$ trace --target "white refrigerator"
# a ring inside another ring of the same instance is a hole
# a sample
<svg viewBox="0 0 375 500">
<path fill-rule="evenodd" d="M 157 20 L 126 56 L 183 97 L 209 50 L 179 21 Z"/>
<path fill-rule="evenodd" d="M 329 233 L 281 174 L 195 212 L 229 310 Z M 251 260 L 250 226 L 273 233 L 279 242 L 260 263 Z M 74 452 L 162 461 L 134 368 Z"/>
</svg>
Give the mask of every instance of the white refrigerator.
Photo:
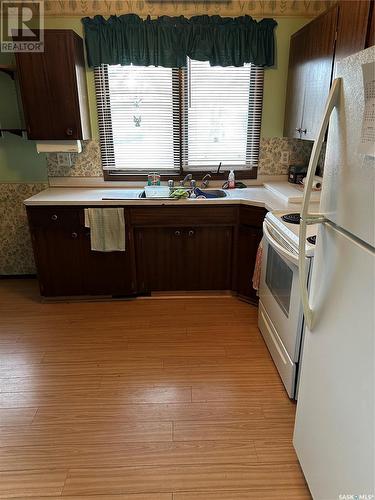
<svg viewBox="0 0 375 500">
<path fill-rule="evenodd" d="M 301 281 L 306 327 L 293 443 L 314 500 L 375 499 L 375 412 L 375 354 L 374 350 L 375 328 L 375 248 L 374 227 L 375 222 L 374 189 L 375 161 L 374 157 L 375 119 L 375 46 L 340 61 L 338 65 L 319 135 L 314 145 L 304 196 L 300 237 L 300 253 L 304 251 L 304 236 L 307 224 L 319 223 L 310 290 L 307 294 L 305 275 L 301 267 Z M 328 121 L 329 125 L 321 202 L 319 214 L 309 214 L 308 207 L 312 183 L 320 148 Z"/>
</svg>

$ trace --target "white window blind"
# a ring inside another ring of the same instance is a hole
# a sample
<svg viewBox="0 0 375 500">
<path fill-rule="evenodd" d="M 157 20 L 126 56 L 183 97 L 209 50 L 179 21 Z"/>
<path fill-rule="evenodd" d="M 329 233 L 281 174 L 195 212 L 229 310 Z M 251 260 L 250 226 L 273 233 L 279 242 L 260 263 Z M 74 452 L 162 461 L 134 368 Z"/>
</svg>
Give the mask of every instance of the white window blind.
<svg viewBox="0 0 375 500">
<path fill-rule="evenodd" d="M 167 68 L 111 65 L 103 65 L 95 69 L 95 79 L 98 110 L 99 129 L 103 169 L 110 170 L 171 170 L 180 168 L 179 121 L 179 78 L 178 71 Z"/>
<path fill-rule="evenodd" d="M 155 171 L 177 173 L 183 170 L 214 170 L 222 161 L 222 171 L 233 167 L 237 170 L 256 167 L 258 162 L 263 93 L 263 69 L 249 64 L 239 68 L 231 67 L 210 67 L 209 63 L 189 60 L 185 69 L 172 69 L 157 67 L 117 66 L 103 65 L 95 69 L 95 78 L 101 150 L 103 169 L 128 173 Z"/>
<path fill-rule="evenodd" d="M 221 162 L 224 171 L 230 168 L 240 169 L 251 168 L 258 164 L 263 94 L 263 69 L 249 64 L 242 67 L 211 67 L 208 62 L 193 61 L 189 59 L 187 71 L 185 75 L 185 91 L 184 136 L 184 167 L 193 170 L 212 170 Z"/>
</svg>

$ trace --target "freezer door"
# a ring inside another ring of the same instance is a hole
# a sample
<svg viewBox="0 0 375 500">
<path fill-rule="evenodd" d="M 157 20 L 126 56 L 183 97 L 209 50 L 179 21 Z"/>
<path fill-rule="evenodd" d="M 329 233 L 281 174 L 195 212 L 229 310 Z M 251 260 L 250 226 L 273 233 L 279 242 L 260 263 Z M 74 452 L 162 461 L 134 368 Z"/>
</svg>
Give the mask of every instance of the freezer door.
<svg viewBox="0 0 375 500">
<path fill-rule="evenodd" d="M 339 99 L 338 107 L 333 110 L 329 126 L 320 210 L 328 219 L 371 246 L 375 247 L 374 226 L 375 159 L 371 156 L 366 156 L 358 152 L 362 128 L 362 122 L 364 110 L 364 91 L 362 69 L 362 65 L 375 60 L 375 46 L 367 49 L 342 60 L 337 65 L 337 77 L 342 77 L 342 86 Z"/>
<path fill-rule="evenodd" d="M 312 332 L 306 328 L 294 436 L 294 446 L 310 489 L 315 500 L 339 499 L 341 495 L 374 495 L 374 448 L 375 444 L 374 427 L 375 418 L 374 411 L 375 378 L 374 365 L 374 309 L 375 297 L 374 288 L 375 258 L 373 252 L 325 223 L 319 229 L 313 267 L 310 299 L 315 319 Z"/>
</svg>

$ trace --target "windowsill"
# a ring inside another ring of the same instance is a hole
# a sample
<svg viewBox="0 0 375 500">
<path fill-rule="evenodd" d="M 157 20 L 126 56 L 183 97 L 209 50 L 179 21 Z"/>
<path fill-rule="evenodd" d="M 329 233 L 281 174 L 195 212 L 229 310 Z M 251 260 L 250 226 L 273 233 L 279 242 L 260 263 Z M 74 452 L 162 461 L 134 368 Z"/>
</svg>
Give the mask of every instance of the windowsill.
<svg viewBox="0 0 375 500">
<path fill-rule="evenodd" d="M 139 181 L 130 180 L 122 181 L 107 181 L 102 177 L 88 177 L 68 176 L 66 177 L 49 177 L 49 187 L 87 188 L 125 188 L 129 189 L 134 188 L 143 188 L 147 182 L 144 177 Z M 249 187 L 253 186 L 255 187 L 263 185 L 263 183 L 273 181 L 286 181 L 288 176 L 286 174 L 282 175 L 265 175 L 259 174 L 256 179 L 243 179 L 244 183 Z M 221 188 L 224 180 L 212 180 L 211 178 L 209 187 Z M 199 185 L 201 178 L 197 180 Z M 162 184 L 167 184 L 164 180 Z"/>
<path fill-rule="evenodd" d="M 183 180 L 187 174 L 192 174 L 193 178 L 200 181 L 204 176 L 208 174 L 211 176 L 211 180 L 228 180 L 229 171 L 223 171 L 218 174 L 207 170 L 203 171 L 199 171 L 189 170 L 191 171 L 186 171 L 181 174 L 171 173 L 172 172 L 166 173 L 159 172 L 161 177 L 161 182 L 166 182 L 170 179 L 177 180 Z M 103 171 L 103 176 L 105 181 L 111 181 L 115 182 L 122 181 L 147 181 L 147 173 L 141 174 L 140 173 L 136 174 L 132 173 L 126 174 L 123 173 L 119 174 L 115 174 L 108 171 Z M 251 169 L 235 170 L 235 177 L 237 180 L 252 179 L 257 179 L 257 168 Z"/>
</svg>

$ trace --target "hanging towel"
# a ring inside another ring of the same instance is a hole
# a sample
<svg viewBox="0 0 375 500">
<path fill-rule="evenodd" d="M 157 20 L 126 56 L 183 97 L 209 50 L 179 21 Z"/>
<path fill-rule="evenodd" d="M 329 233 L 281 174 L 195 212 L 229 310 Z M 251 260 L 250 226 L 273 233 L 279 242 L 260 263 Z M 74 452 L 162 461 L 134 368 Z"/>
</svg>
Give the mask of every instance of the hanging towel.
<svg viewBox="0 0 375 500">
<path fill-rule="evenodd" d="M 259 290 L 260 281 L 261 273 L 262 260 L 263 248 L 263 239 L 262 239 L 259 245 L 257 250 L 256 259 L 253 276 L 252 281 L 253 288 L 257 291 Z"/>
<path fill-rule="evenodd" d="M 89 208 L 84 210 L 85 216 L 85 227 L 90 228 L 91 250 L 104 252 L 119 251 L 125 251 L 125 229 L 124 208 Z"/>
</svg>

